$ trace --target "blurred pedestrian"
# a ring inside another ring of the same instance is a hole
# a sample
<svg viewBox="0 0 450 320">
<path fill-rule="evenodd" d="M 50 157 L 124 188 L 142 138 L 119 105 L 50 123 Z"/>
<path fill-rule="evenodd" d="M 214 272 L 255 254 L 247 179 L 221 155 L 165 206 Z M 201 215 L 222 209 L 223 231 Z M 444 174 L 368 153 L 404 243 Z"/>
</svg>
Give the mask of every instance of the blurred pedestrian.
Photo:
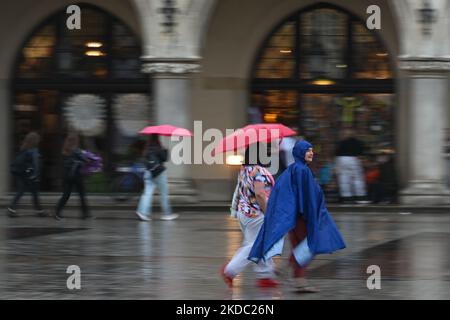
<svg viewBox="0 0 450 320">
<path fill-rule="evenodd" d="M 38 148 L 40 137 L 36 132 L 30 132 L 24 139 L 19 152 L 11 166 L 11 173 L 16 177 L 17 185 L 17 191 L 8 209 L 8 215 L 11 217 L 18 217 L 16 209 L 20 199 L 27 190 L 31 192 L 33 199 L 34 208 L 38 216 L 42 217 L 47 216 L 40 203 L 39 194 L 40 170 L 40 165 L 39 160 L 40 156 Z"/>
<path fill-rule="evenodd" d="M 231 210 L 232 216 L 238 218 L 243 236 L 243 241 L 241 246 L 230 261 L 223 266 L 221 270 L 221 274 L 226 284 L 232 288 L 234 278 L 245 269 L 250 262 L 247 258 L 264 220 L 264 214 L 266 210 L 267 200 L 275 183 L 271 174 L 267 169 L 268 164 L 261 163 L 259 149 L 267 146 L 261 143 L 257 143 L 248 147 L 245 153 L 245 159 L 239 173 L 237 186 L 233 198 Z M 271 259 L 261 262 L 253 267 L 257 277 L 257 285 L 260 287 L 274 287 L 278 285 L 278 282 L 274 280 L 274 265 Z"/>
<path fill-rule="evenodd" d="M 335 168 L 334 162 L 329 159 L 330 158 L 326 158 L 321 161 L 321 163 L 320 168 L 318 174 L 318 180 L 320 187 L 324 190 L 325 194 L 326 194 L 329 188 L 329 187 L 333 180 L 333 175 Z"/>
<path fill-rule="evenodd" d="M 380 185 L 380 195 L 381 201 L 387 204 L 394 204 L 397 200 L 398 188 L 397 171 L 396 171 L 394 155 L 391 153 L 386 153 L 379 158 L 380 166 L 379 164 L 380 171 L 380 179 L 379 177 Z"/>
<path fill-rule="evenodd" d="M 152 199 L 155 188 L 158 187 L 160 192 L 160 196 L 163 213 L 161 217 L 162 220 L 173 220 L 178 218 L 178 214 L 173 214 L 169 201 L 168 181 L 166 168 L 164 165 L 168 158 L 168 153 L 167 149 L 163 148 L 158 135 L 154 134 L 149 135 L 143 156 L 145 160 L 146 168 L 144 175 L 144 191 L 140 199 L 136 214 L 141 221 L 151 221 Z"/>
<path fill-rule="evenodd" d="M 379 203 L 382 199 L 382 189 L 380 181 L 380 170 L 378 162 L 375 156 L 371 156 L 367 162 L 366 175 L 366 180 L 368 195 L 368 199 L 371 203 L 375 203 L 375 204 Z"/>
<path fill-rule="evenodd" d="M 263 110 L 265 102 L 265 98 L 264 98 L 263 94 L 259 93 L 252 95 L 252 100 L 251 104 L 248 109 L 248 115 L 249 123 L 252 124 L 256 124 L 263 123 L 263 117 L 264 113 Z"/>
<path fill-rule="evenodd" d="M 313 152 L 312 145 L 303 140 L 296 143 L 293 152 L 295 159 L 295 164 L 291 165 L 280 177 L 271 194 L 268 202 L 264 222 L 248 258 L 257 263 L 270 260 L 273 256 L 282 254 L 284 238 L 288 233 L 293 251 L 290 260 L 294 272 L 295 288 L 297 292 L 317 292 L 318 290 L 309 286 L 305 276 L 305 269 L 315 255 L 333 252 L 345 248 L 345 244 L 340 234 L 326 208 L 324 195 L 311 170 L 308 166 L 313 160 Z"/>
<path fill-rule="evenodd" d="M 62 152 L 63 158 L 63 193 L 57 204 L 55 215 L 55 219 L 59 220 L 63 218 L 61 213 L 66 204 L 69 199 L 74 188 L 76 188 L 80 198 L 82 213 L 82 218 L 86 219 L 91 217 L 87 203 L 84 183 L 84 179 L 82 170 L 85 164 L 89 163 L 89 159 L 84 154 L 79 145 L 79 135 L 71 132 L 66 138 L 64 143 Z"/>
<path fill-rule="evenodd" d="M 362 163 L 360 158 L 364 155 L 365 149 L 364 143 L 354 136 L 353 130 L 349 129 L 345 129 L 344 134 L 344 138 L 339 143 L 336 152 L 336 170 L 338 178 L 340 196 L 342 202 L 347 203 L 357 200 L 357 203 L 366 203 L 366 188 Z"/>
</svg>

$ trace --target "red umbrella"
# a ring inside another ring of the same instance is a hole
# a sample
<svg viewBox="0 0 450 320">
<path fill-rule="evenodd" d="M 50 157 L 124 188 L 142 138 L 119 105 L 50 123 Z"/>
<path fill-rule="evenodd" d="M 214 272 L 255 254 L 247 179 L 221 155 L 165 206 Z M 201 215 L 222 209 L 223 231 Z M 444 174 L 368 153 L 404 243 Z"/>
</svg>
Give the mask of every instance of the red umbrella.
<svg viewBox="0 0 450 320">
<path fill-rule="evenodd" d="M 295 131 L 288 127 L 281 124 L 273 123 L 262 123 L 258 124 L 254 124 L 248 125 L 242 129 L 246 130 L 249 129 L 261 130 L 259 129 L 274 130 L 279 130 L 280 132 L 281 137 L 284 137 L 293 136 L 297 134 Z"/>
<path fill-rule="evenodd" d="M 280 139 L 287 136 L 291 136 L 296 134 L 296 132 L 286 126 L 279 124 L 256 124 L 254 125 L 249 125 L 241 129 L 239 129 L 232 134 L 222 139 L 217 147 L 213 150 L 212 155 L 214 155 L 230 151 L 235 151 L 239 149 L 248 147 L 251 144 L 259 142 L 269 142 L 276 139 Z"/>
<path fill-rule="evenodd" d="M 149 135 L 153 134 L 165 136 L 190 136 L 194 135 L 188 130 L 183 128 L 176 127 L 171 125 L 160 125 L 156 126 L 150 126 L 145 128 L 138 133 L 142 134 Z"/>
</svg>

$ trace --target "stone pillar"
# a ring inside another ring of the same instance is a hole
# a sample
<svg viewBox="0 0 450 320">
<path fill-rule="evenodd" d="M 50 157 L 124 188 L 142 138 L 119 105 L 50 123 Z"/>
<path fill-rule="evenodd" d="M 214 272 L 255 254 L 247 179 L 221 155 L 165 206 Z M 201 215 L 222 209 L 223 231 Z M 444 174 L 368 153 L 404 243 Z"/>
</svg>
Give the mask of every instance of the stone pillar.
<svg viewBox="0 0 450 320">
<path fill-rule="evenodd" d="M 193 131 L 193 123 L 191 105 L 191 79 L 190 74 L 199 71 L 200 67 L 198 63 L 198 59 L 186 59 L 168 58 L 164 59 L 152 58 L 143 58 L 143 72 L 152 74 L 152 91 L 154 103 L 154 124 L 169 124 Z M 193 202 L 196 193 L 193 189 L 192 182 L 191 165 L 175 165 L 169 161 L 167 164 L 171 195 L 179 195 L 175 201 L 184 202 Z M 166 146 L 170 142 L 170 138 L 161 139 Z"/>
<path fill-rule="evenodd" d="M 422 58 L 400 58 L 400 66 L 406 72 L 409 83 L 409 91 L 410 101 L 407 124 L 409 138 L 407 187 L 400 194 L 400 200 L 402 204 L 413 205 L 441 205 L 450 203 L 450 193 L 445 184 L 446 171 L 444 150 L 445 140 L 445 131 L 447 123 L 447 110 L 449 102 L 448 87 L 448 76 L 450 69 L 450 59 Z"/>
</svg>

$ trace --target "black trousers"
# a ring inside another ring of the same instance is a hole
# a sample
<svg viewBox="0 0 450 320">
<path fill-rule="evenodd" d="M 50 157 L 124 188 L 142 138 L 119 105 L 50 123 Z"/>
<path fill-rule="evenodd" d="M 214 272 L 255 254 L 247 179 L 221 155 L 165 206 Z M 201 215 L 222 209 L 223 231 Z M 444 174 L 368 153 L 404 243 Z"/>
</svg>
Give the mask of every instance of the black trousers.
<svg viewBox="0 0 450 320">
<path fill-rule="evenodd" d="M 36 211 L 41 211 L 42 209 L 39 198 L 39 186 L 38 182 L 34 181 L 31 180 L 25 177 L 19 176 L 17 178 L 17 191 L 10 206 L 11 209 L 15 210 L 19 201 L 21 198 L 25 193 L 27 191 L 31 192 L 33 200 L 34 207 Z"/>
<path fill-rule="evenodd" d="M 379 203 L 379 202 L 384 200 L 384 192 L 382 184 L 378 182 L 374 182 L 376 183 L 372 183 L 368 184 L 367 188 L 368 190 L 368 199 L 374 203 Z"/>
<path fill-rule="evenodd" d="M 69 199 L 74 188 L 76 188 L 79 194 L 81 204 L 82 212 L 84 217 L 88 217 L 90 215 L 89 212 L 86 199 L 85 190 L 83 179 L 81 175 L 73 178 L 65 177 L 63 184 L 63 194 L 57 205 L 56 211 L 56 215 L 60 216 L 60 214 Z"/>
</svg>

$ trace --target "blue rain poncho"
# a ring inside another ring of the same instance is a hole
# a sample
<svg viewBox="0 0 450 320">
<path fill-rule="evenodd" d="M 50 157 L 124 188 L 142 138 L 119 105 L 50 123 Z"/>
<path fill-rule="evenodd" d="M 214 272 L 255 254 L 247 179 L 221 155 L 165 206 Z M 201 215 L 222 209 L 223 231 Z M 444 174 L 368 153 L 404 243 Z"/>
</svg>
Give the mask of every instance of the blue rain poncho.
<svg viewBox="0 0 450 320">
<path fill-rule="evenodd" d="M 264 223 L 253 246 L 248 258 L 257 263 L 262 259 L 266 260 L 276 255 L 281 255 L 285 235 L 295 227 L 299 217 L 303 218 L 307 227 L 307 249 L 311 255 L 330 253 L 345 248 L 345 244 L 325 205 L 325 201 L 323 192 L 317 183 L 311 170 L 307 165 L 305 159 L 305 154 L 312 145 L 306 141 L 302 140 L 297 142 L 293 150 L 295 163 L 289 166 L 276 182 L 269 198 L 265 215 Z"/>
</svg>

